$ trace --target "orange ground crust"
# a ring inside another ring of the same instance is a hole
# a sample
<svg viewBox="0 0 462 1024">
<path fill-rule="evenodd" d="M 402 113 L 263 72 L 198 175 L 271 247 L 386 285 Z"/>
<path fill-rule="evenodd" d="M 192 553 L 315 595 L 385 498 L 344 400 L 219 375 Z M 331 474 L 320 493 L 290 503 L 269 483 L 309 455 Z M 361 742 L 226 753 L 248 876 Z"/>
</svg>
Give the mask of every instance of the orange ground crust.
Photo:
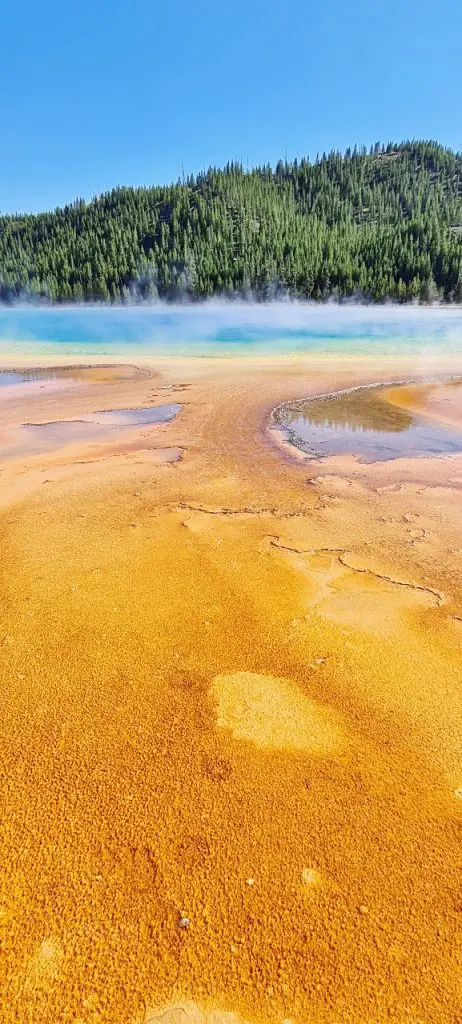
<svg viewBox="0 0 462 1024">
<path fill-rule="evenodd" d="M 178 362 L 160 366 L 160 380 L 84 384 L 61 400 L 68 412 L 100 407 L 104 387 L 111 389 L 107 407 L 147 400 L 183 402 L 178 420 L 148 432 L 145 451 L 100 452 L 102 462 L 88 461 L 88 453 L 1 467 L 0 673 L 2 702 L 0 745 L 0 1018 L 13 1024 L 137 1024 L 161 1020 L 170 1024 L 383 1024 L 454 1024 L 461 1016 L 461 762 L 462 686 L 461 457 L 365 466 L 340 458 L 312 468 L 278 449 L 265 421 L 276 402 L 370 378 L 377 368 L 313 366 L 308 362 L 195 364 Z M 148 444 L 183 452 L 180 462 L 155 463 Z M 288 740 L 287 707 L 294 718 L 295 743 Z M 53 417 L 62 415 L 59 396 L 52 394 Z M 12 406 L 17 423 L 22 416 L 19 398 Z"/>
</svg>

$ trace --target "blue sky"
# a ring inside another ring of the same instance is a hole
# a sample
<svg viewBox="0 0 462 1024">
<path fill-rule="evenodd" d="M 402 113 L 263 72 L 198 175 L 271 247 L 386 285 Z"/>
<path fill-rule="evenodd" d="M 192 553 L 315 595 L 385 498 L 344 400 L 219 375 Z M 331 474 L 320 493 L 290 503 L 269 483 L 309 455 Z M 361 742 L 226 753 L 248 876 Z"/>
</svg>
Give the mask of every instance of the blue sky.
<svg viewBox="0 0 462 1024">
<path fill-rule="evenodd" d="M 0 75 L 3 144 L 0 165 L 0 210 L 8 212 L 53 208 L 79 196 L 87 198 L 114 185 L 164 183 L 186 173 L 235 158 L 249 164 L 318 153 L 330 148 L 408 137 L 430 137 L 462 150 L 462 75 L 461 71 L 462 5 L 459 0 L 297 0 L 163 0 L 81 0 L 77 2 L 22 0 L 21 4 L 3 5 Z"/>
</svg>

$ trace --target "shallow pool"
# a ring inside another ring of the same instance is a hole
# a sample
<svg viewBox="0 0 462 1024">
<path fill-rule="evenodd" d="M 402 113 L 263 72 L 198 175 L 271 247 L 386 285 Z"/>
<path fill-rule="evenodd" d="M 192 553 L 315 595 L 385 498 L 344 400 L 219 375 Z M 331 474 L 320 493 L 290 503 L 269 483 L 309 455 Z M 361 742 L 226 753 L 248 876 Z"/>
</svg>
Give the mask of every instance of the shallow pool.
<svg viewBox="0 0 462 1024">
<path fill-rule="evenodd" d="M 275 414 L 275 422 L 289 441 L 315 459 L 342 454 L 356 455 L 362 462 L 385 461 L 400 457 L 444 455 L 462 452 L 462 430 L 394 404 L 387 400 L 388 385 L 352 389 L 323 397 L 288 403 L 280 407 Z"/>
</svg>

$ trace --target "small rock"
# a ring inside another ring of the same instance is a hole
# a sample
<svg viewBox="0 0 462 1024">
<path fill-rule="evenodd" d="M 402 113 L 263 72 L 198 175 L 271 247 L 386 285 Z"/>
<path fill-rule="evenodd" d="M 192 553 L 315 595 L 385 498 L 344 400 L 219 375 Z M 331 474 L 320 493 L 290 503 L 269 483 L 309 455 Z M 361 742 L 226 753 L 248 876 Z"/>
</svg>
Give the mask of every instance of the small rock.
<svg viewBox="0 0 462 1024">
<path fill-rule="evenodd" d="M 190 926 L 190 920 L 188 917 L 184 916 L 180 918 L 179 922 L 178 927 L 183 930 L 188 929 Z"/>
</svg>

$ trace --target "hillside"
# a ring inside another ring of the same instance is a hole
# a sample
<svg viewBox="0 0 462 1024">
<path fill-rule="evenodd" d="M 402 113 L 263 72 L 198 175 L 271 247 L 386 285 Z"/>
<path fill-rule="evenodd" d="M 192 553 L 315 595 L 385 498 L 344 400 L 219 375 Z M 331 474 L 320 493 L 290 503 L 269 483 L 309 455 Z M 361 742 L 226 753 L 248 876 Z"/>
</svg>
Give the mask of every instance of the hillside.
<svg viewBox="0 0 462 1024">
<path fill-rule="evenodd" d="M 234 163 L 221 170 L 214 168 L 171 186 L 143 188 L 118 187 L 88 203 L 80 201 L 46 214 L 0 217 L 0 298 L 7 302 L 26 297 L 60 301 L 201 298 L 216 294 L 253 293 L 264 300 L 283 291 L 295 296 L 318 299 L 358 295 L 377 301 L 385 299 L 462 301 L 462 156 L 431 142 L 405 143 L 330 154 L 311 162 L 304 160 L 246 170 Z"/>
</svg>

